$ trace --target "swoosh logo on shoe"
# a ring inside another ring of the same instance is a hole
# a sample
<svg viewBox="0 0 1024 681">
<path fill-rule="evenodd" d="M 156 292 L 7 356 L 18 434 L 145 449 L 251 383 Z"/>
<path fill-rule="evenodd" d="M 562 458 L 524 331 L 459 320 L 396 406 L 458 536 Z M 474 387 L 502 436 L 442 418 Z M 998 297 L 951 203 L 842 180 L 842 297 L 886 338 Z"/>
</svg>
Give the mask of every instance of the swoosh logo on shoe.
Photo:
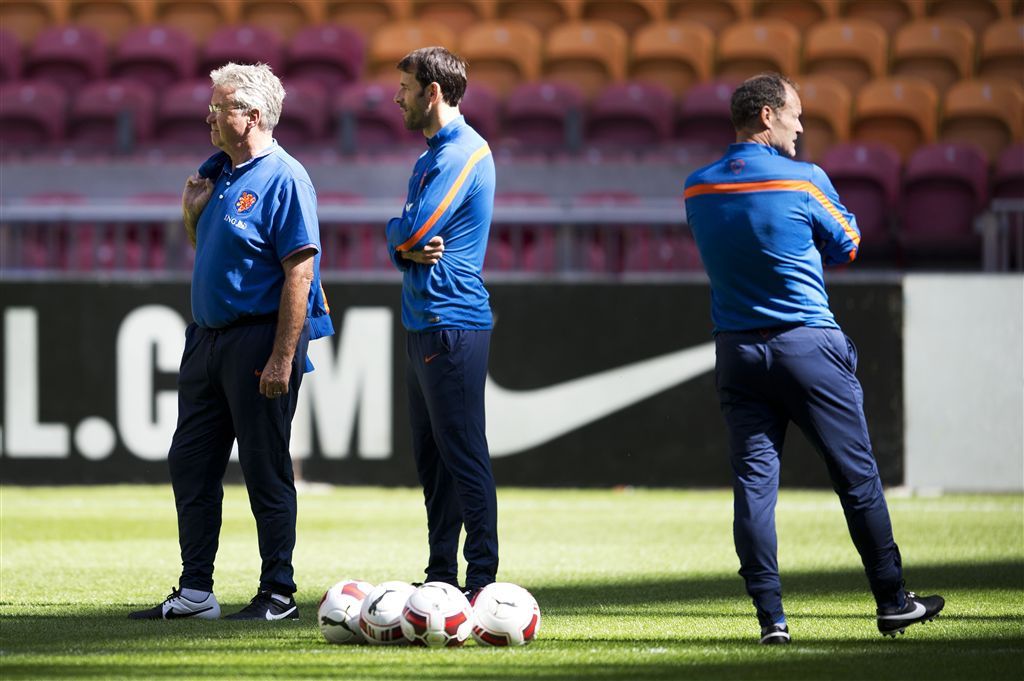
<svg viewBox="0 0 1024 681">
<path fill-rule="evenodd" d="M 487 376 L 485 395 L 488 444 L 492 458 L 511 455 L 540 445 L 670 388 L 712 370 L 715 364 L 715 348 L 712 342 L 542 388 L 518 391 L 504 389 Z"/>
<path fill-rule="evenodd" d="M 883 615 L 879 616 L 879 619 L 886 620 L 905 620 L 918 618 L 924 615 L 927 609 L 921 602 L 914 602 L 915 608 L 913 612 L 890 615 Z"/>
<path fill-rule="evenodd" d="M 173 619 L 193 617 L 205 612 L 212 610 L 214 606 L 210 606 L 205 608 L 188 612 L 178 612 L 172 609 L 167 611 L 164 615 L 165 619 Z"/>
<path fill-rule="evenodd" d="M 278 615 L 273 614 L 269 609 L 265 612 L 265 617 L 267 621 L 280 620 L 286 618 L 290 614 L 297 609 L 297 606 L 293 606 L 282 613 Z"/>
</svg>

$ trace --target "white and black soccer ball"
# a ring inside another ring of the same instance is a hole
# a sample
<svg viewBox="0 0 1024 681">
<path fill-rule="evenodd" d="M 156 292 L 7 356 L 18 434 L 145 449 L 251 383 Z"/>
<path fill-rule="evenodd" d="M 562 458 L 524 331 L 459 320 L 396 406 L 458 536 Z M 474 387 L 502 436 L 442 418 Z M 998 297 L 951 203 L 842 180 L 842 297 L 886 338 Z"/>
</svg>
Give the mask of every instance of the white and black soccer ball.
<svg viewBox="0 0 1024 681">
<path fill-rule="evenodd" d="M 428 582 L 417 588 L 408 599 L 403 610 L 401 626 L 405 638 L 415 645 L 436 648 L 461 646 L 470 635 L 472 627 L 473 609 L 466 597 L 457 587 L 441 582 Z"/>
<path fill-rule="evenodd" d="M 328 589 L 321 598 L 318 608 L 318 620 L 321 632 L 328 642 L 337 644 L 356 643 L 364 643 L 365 639 L 359 626 L 360 609 L 363 601 L 374 587 L 368 582 L 356 580 L 342 580 Z"/>
<path fill-rule="evenodd" d="M 400 624 L 404 607 L 409 597 L 416 589 L 409 583 L 398 581 L 386 581 L 373 588 L 363 601 L 360 609 L 359 626 L 367 642 L 372 644 L 387 645 L 397 645 L 407 643 Z"/>
<path fill-rule="evenodd" d="M 516 646 L 528 644 L 536 638 L 540 628 L 540 609 L 535 599 L 526 589 L 511 583 L 497 582 L 484 587 L 476 596 L 473 602 L 474 622 L 471 635 L 478 644 L 486 646 Z"/>
</svg>

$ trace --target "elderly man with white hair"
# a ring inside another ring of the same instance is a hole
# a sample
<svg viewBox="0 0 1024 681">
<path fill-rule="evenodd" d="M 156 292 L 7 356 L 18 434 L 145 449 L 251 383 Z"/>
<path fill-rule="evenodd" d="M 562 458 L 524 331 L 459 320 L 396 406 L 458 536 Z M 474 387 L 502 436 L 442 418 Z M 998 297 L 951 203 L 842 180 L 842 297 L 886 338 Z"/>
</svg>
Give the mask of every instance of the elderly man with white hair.
<svg viewBox="0 0 1024 681">
<path fill-rule="evenodd" d="M 222 481 L 235 440 L 256 524 L 262 564 L 257 593 L 248 606 L 225 619 L 273 621 L 298 618 L 292 560 L 296 531 L 296 495 L 289 446 L 291 425 L 303 373 L 312 369 L 306 355 L 308 341 L 334 333 L 319 277 L 320 243 L 315 191 L 306 170 L 274 141 L 272 134 L 280 116 L 286 91 L 267 65 L 242 65 L 231 63 L 211 72 L 212 95 L 207 118 L 212 144 L 221 149 L 187 180 L 182 198 L 185 229 L 196 250 L 191 293 L 193 321 L 188 327 L 178 380 L 179 416 L 168 457 L 177 513 L 182 569 L 177 588 L 159 605 L 129 614 L 132 619 L 220 618 L 220 606 L 213 592 L 213 573 L 221 523 Z"/>
</svg>

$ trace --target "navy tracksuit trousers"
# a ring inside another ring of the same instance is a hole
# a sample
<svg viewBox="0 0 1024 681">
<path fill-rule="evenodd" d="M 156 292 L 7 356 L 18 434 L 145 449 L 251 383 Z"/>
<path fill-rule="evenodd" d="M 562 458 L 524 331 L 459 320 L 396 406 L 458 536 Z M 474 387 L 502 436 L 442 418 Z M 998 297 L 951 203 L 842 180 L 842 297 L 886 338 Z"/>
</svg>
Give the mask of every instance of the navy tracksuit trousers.
<svg viewBox="0 0 1024 681">
<path fill-rule="evenodd" d="M 426 573 L 426 581 L 439 581 L 458 586 L 458 548 L 461 529 L 465 526 L 464 556 L 467 563 L 466 588 L 478 588 L 495 581 L 498 565 L 497 514 L 496 494 L 485 430 L 484 392 L 491 330 L 446 329 L 407 334 L 407 383 L 414 455 L 419 479 L 423 487 L 428 525 L 429 558 Z"/>
<path fill-rule="evenodd" d="M 809 439 L 825 461 L 834 488 L 841 501 L 851 536 L 859 553 L 878 607 L 903 604 L 901 563 L 863 413 L 863 392 L 855 375 L 857 356 L 854 345 L 839 329 L 799 327 L 720 333 L 716 336 L 716 377 L 722 411 L 729 430 L 731 460 L 734 476 L 734 540 L 748 594 L 752 597 L 761 626 L 784 621 L 777 557 L 775 510 L 779 481 L 780 458 L 788 422 L 793 421 Z"/>
<path fill-rule="evenodd" d="M 292 561 L 296 529 L 296 493 L 289 449 L 290 431 L 304 369 L 309 333 L 308 322 L 299 340 L 293 361 L 288 394 L 270 400 L 259 393 L 260 374 L 271 354 L 277 326 L 274 319 L 252 319 L 224 329 L 208 329 L 189 324 L 178 380 L 179 418 L 168 457 L 178 519 L 179 539 L 183 568 L 178 587 L 212 591 L 214 562 L 218 547 L 223 493 L 222 483 L 234 440 L 238 441 L 239 458 L 256 524 L 262 565 L 259 588 L 286 596 L 295 592 Z"/>
</svg>

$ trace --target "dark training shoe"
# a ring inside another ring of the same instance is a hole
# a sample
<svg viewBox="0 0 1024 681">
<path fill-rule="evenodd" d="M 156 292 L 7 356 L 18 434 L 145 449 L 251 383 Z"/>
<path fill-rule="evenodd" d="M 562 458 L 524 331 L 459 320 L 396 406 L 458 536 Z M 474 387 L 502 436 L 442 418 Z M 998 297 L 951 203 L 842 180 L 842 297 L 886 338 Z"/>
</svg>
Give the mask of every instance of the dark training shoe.
<svg viewBox="0 0 1024 681">
<path fill-rule="evenodd" d="M 919 596 L 907 590 L 904 608 L 877 608 L 877 626 L 881 634 L 895 638 L 897 634 L 903 634 L 906 628 L 914 624 L 933 620 L 942 610 L 945 604 L 944 599 L 939 595 L 925 596 Z"/>
<path fill-rule="evenodd" d="M 172 591 L 161 604 L 145 610 L 136 611 L 129 613 L 128 619 L 174 619 L 185 618 L 208 619 L 219 619 L 221 612 L 220 607 L 215 597 L 212 593 L 201 602 L 194 602 L 182 596 L 180 590 L 172 587 Z"/>
<path fill-rule="evenodd" d="M 792 643 L 787 624 L 774 624 L 762 628 L 761 633 L 760 644 L 765 645 L 783 645 Z"/>
<path fill-rule="evenodd" d="M 270 591 L 259 591 L 246 607 L 238 612 L 223 618 L 229 620 L 262 620 L 271 621 L 289 619 L 297 619 L 299 615 L 295 600 L 290 596 L 286 604 L 274 598 Z"/>
</svg>

